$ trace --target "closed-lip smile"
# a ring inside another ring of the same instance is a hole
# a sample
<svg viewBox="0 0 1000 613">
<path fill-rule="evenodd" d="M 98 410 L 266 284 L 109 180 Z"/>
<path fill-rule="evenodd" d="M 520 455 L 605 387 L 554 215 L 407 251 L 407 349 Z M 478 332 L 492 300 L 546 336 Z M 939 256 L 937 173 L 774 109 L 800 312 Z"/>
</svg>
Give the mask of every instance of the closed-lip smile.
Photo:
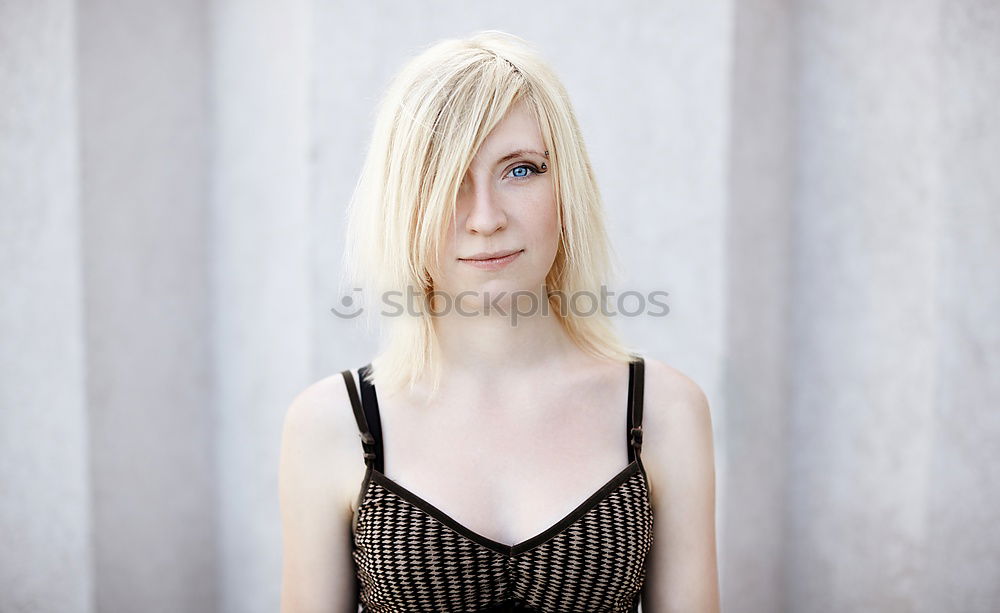
<svg viewBox="0 0 1000 613">
<path fill-rule="evenodd" d="M 509 250 L 494 252 L 480 252 L 466 258 L 458 258 L 462 260 L 472 260 L 481 261 L 501 258 L 521 251 L 521 249 L 517 249 L 513 250 Z"/>
<path fill-rule="evenodd" d="M 509 250 L 494 252 L 483 252 L 474 254 L 468 258 L 460 258 L 459 261 L 478 270 L 488 272 L 498 272 L 504 269 L 513 262 L 517 260 L 524 251 L 522 248 L 517 250 Z"/>
</svg>

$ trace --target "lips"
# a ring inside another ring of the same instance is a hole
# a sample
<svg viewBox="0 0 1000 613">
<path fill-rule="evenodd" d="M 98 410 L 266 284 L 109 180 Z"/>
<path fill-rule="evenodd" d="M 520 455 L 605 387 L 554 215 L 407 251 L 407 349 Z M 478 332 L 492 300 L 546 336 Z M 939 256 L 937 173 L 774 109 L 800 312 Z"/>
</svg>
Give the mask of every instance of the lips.
<svg viewBox="0 0 1000 613">
<path fill-rule="evenodd" d="M 516 249 L 512 250 L 508 250 L 495 252 L 481 252 L 473 255 L 467 258 L 458 258 L 462 260 L 477 261 L 481 261 L 497 259 L 505 257 L 521 251 L 520 249 Z"/>
<path fill-rule="evenodd" d="M 459 259 L 460 262 L 483 271 L 496 272 L 504 269 L 509 265 L 520 257 L 524 250 L 495 252 L 499 254 L 508 254 L 490 258 L 493 254 L 485 253 L 477 254 L 469 259 Z M 485 257 L 485 259 L 473 259 L 473 258 Z"/>
</svg>

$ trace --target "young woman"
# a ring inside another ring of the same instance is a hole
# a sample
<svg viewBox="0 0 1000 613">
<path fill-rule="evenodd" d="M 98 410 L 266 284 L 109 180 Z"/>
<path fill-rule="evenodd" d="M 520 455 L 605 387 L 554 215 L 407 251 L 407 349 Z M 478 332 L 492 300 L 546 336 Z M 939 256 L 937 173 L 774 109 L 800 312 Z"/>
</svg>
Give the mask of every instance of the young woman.
<svg viewBox="0 0 1000 613">
<path fill-rule="evenodd" d="M 407 64 L 383 98 L 365 166 L 349 210 L 347 261 L 351 279 L 370 294 L 418 297 L 403 310 L 383 308 L 389 339 L 372 362 L 319 380 L 297 396 L 288 410 L 283 434 L 280 481 L 283 540 L 282 613 L 423 611 L 438 613 L 481 611 L 637 611 L 640 602 L 645 613 L 718 611 L 713 444 L 710 411 L 702 389 L 678 370 L 622 346 L 605 311 L 584 306 L 600 299 L 609 261 L 599 191 L 565 88 L 532 48 L 515 36 L 489 31 L 434 45 Z"/>
</svg>

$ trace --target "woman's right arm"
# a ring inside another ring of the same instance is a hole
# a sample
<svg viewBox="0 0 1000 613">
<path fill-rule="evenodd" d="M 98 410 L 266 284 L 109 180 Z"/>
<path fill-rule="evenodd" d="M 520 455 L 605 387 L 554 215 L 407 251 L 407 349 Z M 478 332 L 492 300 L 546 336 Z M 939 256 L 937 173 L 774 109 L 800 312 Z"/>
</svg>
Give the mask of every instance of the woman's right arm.
<svg viewBox="0 0 1000 613">
<path fill-rule="evenodd" d="M 354 592 L 354 571 L 351 553 L 351 499 L 357 492 L 365 467 L 352 409 L 342 376 L 338 373 L 311 385 L 294 399 L 287 410 L 283 425 L 279 472 L 279 484 L 282 542 L 281 613 L 357 613 L 357 596 Z"/>
</svg>

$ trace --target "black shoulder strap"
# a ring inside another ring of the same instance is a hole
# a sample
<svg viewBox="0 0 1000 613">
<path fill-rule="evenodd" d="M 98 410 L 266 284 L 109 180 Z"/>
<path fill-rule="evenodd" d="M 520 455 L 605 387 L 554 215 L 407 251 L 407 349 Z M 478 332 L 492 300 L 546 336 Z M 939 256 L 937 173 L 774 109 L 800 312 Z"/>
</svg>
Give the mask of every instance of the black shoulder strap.
<svg viewBox="0 0 1000 613">
<path fill-rule="evenodd" d="M 361 402 L 369 432 L 373 438 L 374 468 L 380 472 L 384 472 L 384 460 L 381 423 L 378 402 L 375 387 L 369 379 L 373 364 L 369 363 L 358 369 Z"/>
<path fill-rule="evenodd" d="M 644 359 L 640 356 L 633 353 L 633 359 L 629 364 L 629 384 L 627 406 L 628 459 L 631 463 L 641 451 L 642 437 L 642 421 L 644 378 Z"/>
<path fill-rule="evenodd" d="M 366 413 L 359 397 L 352 372 L 345 369 L 342 373 L 352 406 L 362 443 L 364 460 L 367 465 L 371 466 L 377 457 L 376 439 L 369 430 Z"/>
</svg>

